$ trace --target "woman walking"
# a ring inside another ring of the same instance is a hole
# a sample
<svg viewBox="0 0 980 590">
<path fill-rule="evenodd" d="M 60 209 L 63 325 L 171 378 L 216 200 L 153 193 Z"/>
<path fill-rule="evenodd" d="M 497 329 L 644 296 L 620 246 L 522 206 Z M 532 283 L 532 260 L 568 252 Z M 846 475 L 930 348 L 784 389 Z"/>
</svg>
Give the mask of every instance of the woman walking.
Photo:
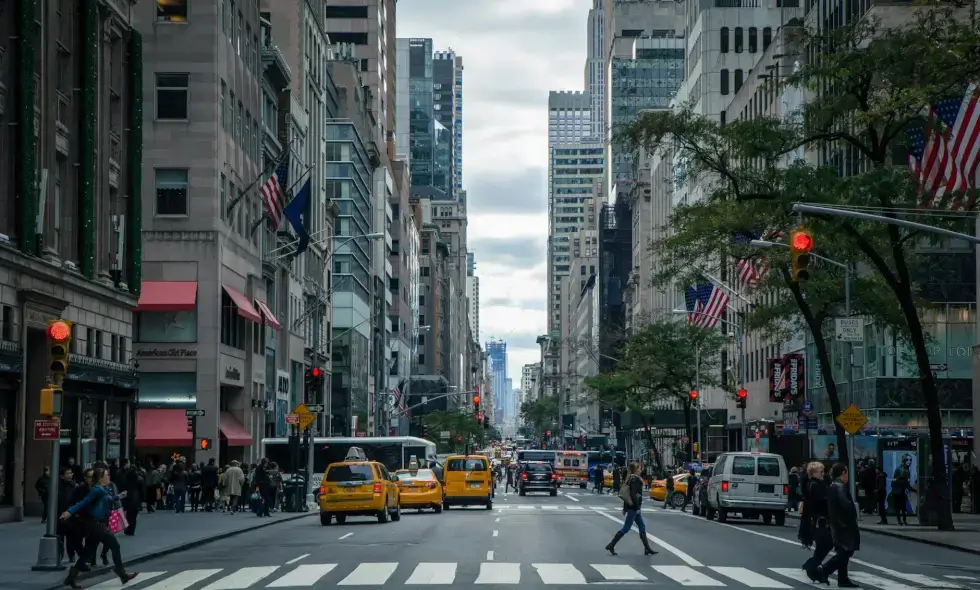
<svg viewBox="0 0 980 590">
<path fill-rule="evenodd" d="M 66 520 L 76 515 L 81 519 L 86 538 L 83 554 L 72 567 L 64 583 L 70 588 L 80 589 L 77 579 L 81 564 L 85 564 L 92 556 L 100 543 L 111 551 L 116 573 L 123 585 L 135 578 L 137 574 L 125 572 L 122 560 L 120 546 L 116 538 L 109 528 L 109 520 L 112 504 L 126 496 L 126 491 L 114 497 L 109 491 L 110 477 L 107 469 L 99 467 L 93 470 L 93 486 L 84 499 L 61 514 L 61 519 Z"/>
<path fill-rule="evenodd" d="M 820 566 L 833 547 L 833 542 L 828 520 L 829 516 L 827 501 L 827 486 L 825 482 L 825 467 L 821 462 L 815 461 L 807 465 L 806 474 L 808 479 L 803 488 L 804 497 L 799 534 L 799 538 L 805 547 L 814 547 L 814 554 L 803 564 L 802 568 L 812 581 L 822 583 L 827 582 L 821 571 Z"/>
<path fill-rule="evenodd" d="M 647 537 L 645 524 L 640 510 L 643 494 L 643 482 L 637 474 L 640 469 L 636 463 L 630 463 L 628 470 L 628 474 L 622 488 L 618 492 L 624 503 L 623 512 L 625 516 L 623 526 L 605 548 L 612 555 L 616 556 L 615 547 L 619 540 L 629 532 L 635 521 L 644 549 L 644 555 L 654 555 L 658 553 L 652 550 Z"/>
</svg>

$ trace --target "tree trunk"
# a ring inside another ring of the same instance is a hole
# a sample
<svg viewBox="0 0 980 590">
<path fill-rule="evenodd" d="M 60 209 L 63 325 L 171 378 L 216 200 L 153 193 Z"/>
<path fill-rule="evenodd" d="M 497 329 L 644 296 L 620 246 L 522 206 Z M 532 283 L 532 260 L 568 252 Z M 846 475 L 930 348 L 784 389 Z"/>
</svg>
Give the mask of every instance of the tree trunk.
<svg viewBox="0 0 980 590">
<path fill-rule="evenodd" d="M 659 473 L 663 472 L 663 462 L 654 442 L 651 429 L 645 415 L 641 412 L 637 412 L 643 426 L 646 439 L 651 452 L 652 452 L 656 463 L 657 471 Z"/>
</svg>

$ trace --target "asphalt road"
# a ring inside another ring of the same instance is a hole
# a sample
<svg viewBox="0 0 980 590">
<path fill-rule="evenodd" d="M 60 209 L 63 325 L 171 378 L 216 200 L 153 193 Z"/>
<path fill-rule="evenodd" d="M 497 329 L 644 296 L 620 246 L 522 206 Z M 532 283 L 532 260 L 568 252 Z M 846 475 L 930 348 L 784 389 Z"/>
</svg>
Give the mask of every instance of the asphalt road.
<svg viewBox="0 0 980 590">
<path fill-rule="evenodd" d="M 344 525 L 321 526 L 315 517 L 238 536 L 134 566 L 141 576 L 125 587 L 129 590 L 239 590 L 265 588 L 325 589 L 340 586 L 400 587 L 438 585 L 450 588 L 521 586 L 527 588 L 592 584 L 621 586 L 630 589 L 685 586 L 778 589 L 811 587 L 799 567 L 809 554 L 795 540 L 795 523 L 791 518 L 783 528 L 752 522 L 721 524 L 674 511 L 664 511 L 648 502 L 644 507 L 650 539 L 659 555 L 644 556 L 638 533 L 632 532 L 617 546 L 618 556 L 611 556 L 602 549 L 620 525 L 620 504 L 616 498 L 576 490 L 553 497 L 498 494 L 493 511 L 480 508 L 454 509 L 442 514 L 406 512 L 400 522 L 380 525 L 373 519 L 353 518 Z M 909 590 L 913 588 L 980 590 L 980 561 L 975 556 L 917 543 L 868 534 L 852 566 L 852 578 L 864 587 L 885 590 Z M 120 589 L 119 582 L 105 576 L 83 582 L 88 587 L 103 590 Z"/>
</svg>

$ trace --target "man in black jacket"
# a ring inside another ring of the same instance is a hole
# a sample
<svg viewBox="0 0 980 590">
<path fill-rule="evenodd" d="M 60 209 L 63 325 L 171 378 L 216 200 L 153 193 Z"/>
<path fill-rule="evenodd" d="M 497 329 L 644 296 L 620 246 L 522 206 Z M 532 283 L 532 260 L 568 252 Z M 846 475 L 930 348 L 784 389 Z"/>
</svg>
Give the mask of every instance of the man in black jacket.
<svg viewBox="0 0 980 590">
<path fill-rule="evenodd" d="M 849 474 L 846 466 L 841 463 L 835 463 L 830 472 L 834 481 L 827 493 L 827 501 L 830 529 L 836 554 L 819 569 L 824 582 L 830 573 L 837 571 L 838 588 L 858 588 L 858 585 L 850 581 L 847 570 L 849 560 L 860 547 L 860 534 L 855 506 L 848 487 Z"/>
<path fill-rule="evenodd" d="M 207 465 L 203 466 L 201 470 L 202 497 L 205 512 L 212 512 L 215 499 L 215 493 L 218 483 L 218 469 L 215 458 L 210 458 Z"/>
</svg>

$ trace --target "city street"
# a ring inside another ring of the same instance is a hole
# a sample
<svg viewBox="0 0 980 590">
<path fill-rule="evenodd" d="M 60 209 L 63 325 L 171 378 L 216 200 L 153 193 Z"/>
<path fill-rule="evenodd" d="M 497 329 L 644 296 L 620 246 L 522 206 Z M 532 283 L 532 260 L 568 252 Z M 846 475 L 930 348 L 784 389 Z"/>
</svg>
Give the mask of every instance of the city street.
<svg viewBox="0 0 980 590">
<path fill-rule="evenodd" d="M 617 498 L 575 489 L 556 497 L 498 494 L 492 512 L 481 508 L 453 509 L 442 514 L 405 512 L 401 521 L 379 525 L 374 519 L 352 518 L 347 524 L 324 527 L 312 518 L 249 533 L 134 566 L 141 575 L 125 588 L 139 590 L 239 590 L 259 588 L 330 588 L 336 586 L 396 587 L 437 585 L 460 588 L 476 585 L 537 587 L 597 584 L 639 589 L 653 585 L 669 587 L 803 588 L 811 586 L 799 568 L 808 554 L 795 540 L 796 520 L 788 519 L 786 527 L 765 526 L 760 522 L 721 524 L 675 511 L 664 511 L 647 500 L 645 507 L 649 536 L 658 555 L 644 557 L 636 532 L 624 538 L 613 557 L 603 550 L 622 519 Z M 892 590 L 923 588 L 980 589 L 980 565 L 976 556 L 899 539 L 864 534 L 861 551 L 852 562 L 852 579 L 865 587 Z M 83 582 L 86 587 L 104 590 L 121 588 L 117 581 L 104 576 Z"/>
</svg>

